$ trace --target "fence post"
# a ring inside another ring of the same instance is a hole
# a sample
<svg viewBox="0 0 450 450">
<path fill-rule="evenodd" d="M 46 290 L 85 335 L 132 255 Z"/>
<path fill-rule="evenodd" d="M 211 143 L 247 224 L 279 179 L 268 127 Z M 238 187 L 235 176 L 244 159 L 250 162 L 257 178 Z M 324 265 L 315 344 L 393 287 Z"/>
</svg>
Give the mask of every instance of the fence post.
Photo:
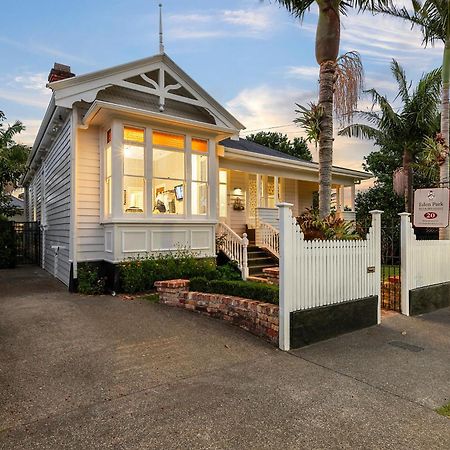
<svg viewBox="0 0 450 450">
<path fill-rule="evenodd" d="M 290 203 L 281 203 L 276 205 L 279 209 L 279 291 L 279 348 L 287 352 L 290 348 L 290 319 L 292 290 L 293 286 L 292 281 L 292 253 L 293 249 L 292 234 L 290 231 L 292 224 L 292 214 L 290 208 L 294 205 Z"/>
<path fill-rule="evenodd" d="M 249 241 L 247 237 L 247 233 L 243 233 L 242 244 L 243 247 L 242 252 L 243 252 L 242 257 L 242 276 L 243 280 L 247 279 L 249 275 L 248 260 L 248 252 L 247 248 L 249 243 Z"/>
<path fill-rule="evenodd" d="M 411 231 L 410 222 L 410 213 L 405 212 L 399 214 L 401 218 L 400 243 L 401 241 L 401 271 L 400 275 L 401 291 L 401 310 L 402 314 L 409 316 L 409 285 L 410 281 L 409 277 L 410 273 L 411 252 L 410 245 L 410 235 Z"/>
<path fill-rule="evenodd" d="M 379 325 L 381 322 L 381 216 L 384 211 L 378 210 L 374 210 L 369 212 L 372 216 L 372 225 L 374 244 L 374 255 L 376 284 L 375 285 L 375 292 L 378 298 L 377 319 Z"/>
</svg>

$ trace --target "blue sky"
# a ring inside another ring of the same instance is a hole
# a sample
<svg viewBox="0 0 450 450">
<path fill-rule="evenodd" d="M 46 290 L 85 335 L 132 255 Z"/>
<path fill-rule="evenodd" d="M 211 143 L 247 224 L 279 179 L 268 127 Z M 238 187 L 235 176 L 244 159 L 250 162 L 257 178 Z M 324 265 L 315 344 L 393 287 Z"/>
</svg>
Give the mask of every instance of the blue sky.
<svg viewBox="0 0 450 450">
<path fill-rule="evenodd" d="M 271 128 L 299 137 L 303 132 L 293 124 L 295 103 L 305 104 L 317 97 L 317 67 L 314 55 L 314 39 L 317 14 L 315 5 L 301 24 L 273 1 L 245 0 L 164 0 L 164 28 L 166 52 L 190 75 L 244 124 L 249 131 Z M 0 30 L 0 44 L 3 56 L 0 61 L 0 107 L 11 121 L 19 118 L 28 126 L 22 141 L 32 143 L 50 96 L 45 86 L 47 74 L 55 61 L 70 65 L 76 74 L 82 74 L 152 55 L 158 51 L 158 0 L 82 0 L 60 3 L 47 0 L 23 0 L 19 2 L 7 1 L 2 6 L 2 26 Z M 441 47 L 422 49 L 420 32 L 399 21 L 381 16 L 351 14 L 343 18 L 341 53 L 351 50 L 359 51 L 364 62 L 367 88 L 375 88 L 395 98 L 395 86 L 389 72 L 389 62 L 394 57 L 405 67 L 408 77 L 417 80 L 422 73 L 438 66 L 441 60 Z M 337 165 L 360 168 L 363 156 L 373 148 L 370 142 L 336 138 L 334 160 Z M 362 108 L 369 106 L 368 100 L 363 98 L 360 104 Z"/>
</svg>

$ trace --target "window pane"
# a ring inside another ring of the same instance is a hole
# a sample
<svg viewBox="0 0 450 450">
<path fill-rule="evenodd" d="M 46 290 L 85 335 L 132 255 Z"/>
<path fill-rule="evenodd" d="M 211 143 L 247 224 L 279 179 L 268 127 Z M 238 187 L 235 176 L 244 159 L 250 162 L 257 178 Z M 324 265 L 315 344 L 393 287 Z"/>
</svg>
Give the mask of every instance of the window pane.
<svg viewBox="0 0 450 450">
<path fill-rule="evenodd" d="M 144 176 L 144 148 L 141 146 L 136 146 L 124 144 L 124 175 Z"/>
<path fill-rule="evenodd" d="M 193 182 L 192 185 L 192 215 L 203 215 L 207 214 L 208 200 L 208 187 L 207 183 Z"/>
<path fill-rule="evenodd" d="M 206 155 L 197 155 L 193 154 L 192 157 L 192 181 L 207 181 L 207 167 L 208 159 Z"/>
<path fill-rule="evenodd" d="M 193 151 L 206 152 L 208 151 L 208 142 L 205 140 L 196 138 L 192 138 L 192 149 Z"/>
<path fill-rule="evenodd" d="M 134 177 L 124 176 L 124 186 L 123 197 L 124 213 L 140 213 L 144 212 L 144 179 L 140 177 Z"/>
<path fill-rule="evenodd" d="M 130 127 L 124 127 L 124 140 L 138 142 L 143 143 L 144 141 L 144 130 L 142 129 Z"/>
<path fill-rule="evenodd" d="M 227 217 L 227 185 L 225 184 L 220 184 L 219 187 L 219 216 L 222 217 Z"/>
<path fill-rule="evenodd" d="M 227 183 L 227 174 L 226 170 L 220 170 L 219 173 L 219 182 L 222 183 Z"/>
<path fill-rule="evenodd" d="M 111 215 L 111 209 L 112 189 L 111 179 L 110 177 L 105 180 L 105 215 Z"/>
<path fill-rule="evenodd" d="M 112 159 L 111 152 L 111 148 L 112 147 L 108 146 L 105 151 L 105 157 L 106 161 L 105 162 L 105 176 L 106 178 L 111 176 L 111 169 Z"/>
<path fill-rule="evenodd" d="M 184 149 L 185 145 L 184 135 L 179 135 L 160 132 L 155 131 L 153 134 L 153 146 L 164 146 L 171 147 L 179 149 Z"/>
<path fill-rule="evenodd" d="M 174 151 L 158 149 L 153 149 L 153 175 L 154 177 L 175 179 L 184 180 L 184 153 Z"/>
<path fill-rule="evenodd" d="M 158 179 L 154 179 L 152 193 L 153 201 L 153 214 L 184 214 L 184 201 L 185 193 L 184 184 L 181 182 L 176 180 Z"/>
</svg>

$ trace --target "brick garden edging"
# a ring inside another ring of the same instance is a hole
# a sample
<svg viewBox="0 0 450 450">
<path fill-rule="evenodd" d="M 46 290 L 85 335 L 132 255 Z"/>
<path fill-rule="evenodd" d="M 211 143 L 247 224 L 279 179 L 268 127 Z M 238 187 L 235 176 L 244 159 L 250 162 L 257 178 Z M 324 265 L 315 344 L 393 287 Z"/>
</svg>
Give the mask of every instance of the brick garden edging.
<svg viewBox="0 0 450 450">
<path fill-rule="evenodd" d="M 278 305 L 232 296 L 220 294 L 202 293 L 201 292 L 189 291 L 189 280 L 179 279 L 180 280 L 159 281 L 155 283 L 159 296 L 159 301 L 164 304 L 183 308 L 224 320 L 240 327 L 258 336 L 265 338 L 274 344 L 278 344 L 279 309 Z"/>
</svg>

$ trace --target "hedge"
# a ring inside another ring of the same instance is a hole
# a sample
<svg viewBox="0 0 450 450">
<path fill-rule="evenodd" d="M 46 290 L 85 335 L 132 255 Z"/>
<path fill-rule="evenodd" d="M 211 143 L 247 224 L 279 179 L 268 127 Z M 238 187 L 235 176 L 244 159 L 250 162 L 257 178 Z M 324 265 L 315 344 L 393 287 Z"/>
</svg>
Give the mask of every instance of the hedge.
<svg viewBox="0 0 450 450">
<path fill-rule="evenodd" d="M 121 285 L 121 291 L 128 293 L 144 292 L 152 289 L 155 281 L 160 281 L 183 278 L 189 279 L 193 277 L 204 276 L 211 278 L 215 277 L 216 269 L 215 258 L 199 258 L 189 254 L 167 254 L 154 257 L 137 258 L 126 261 L 119 265 Z"/>
<path fill-rule="evenodd" d="M 278 304 L 279 300 L 279 286 L 256 282 L 229 280 L 209 280 L 205 277 L 195 277 L 190 279 L 190 290 L 200 292 L 221 294 L 235 296 L 274 304 Z"/>
<path fill-rule="evenodd" d="M 14 268 L 16 265 L 16 237 L 13 222 L 5 221 L 0 218 L 0 268 Z"/>
</svg>

